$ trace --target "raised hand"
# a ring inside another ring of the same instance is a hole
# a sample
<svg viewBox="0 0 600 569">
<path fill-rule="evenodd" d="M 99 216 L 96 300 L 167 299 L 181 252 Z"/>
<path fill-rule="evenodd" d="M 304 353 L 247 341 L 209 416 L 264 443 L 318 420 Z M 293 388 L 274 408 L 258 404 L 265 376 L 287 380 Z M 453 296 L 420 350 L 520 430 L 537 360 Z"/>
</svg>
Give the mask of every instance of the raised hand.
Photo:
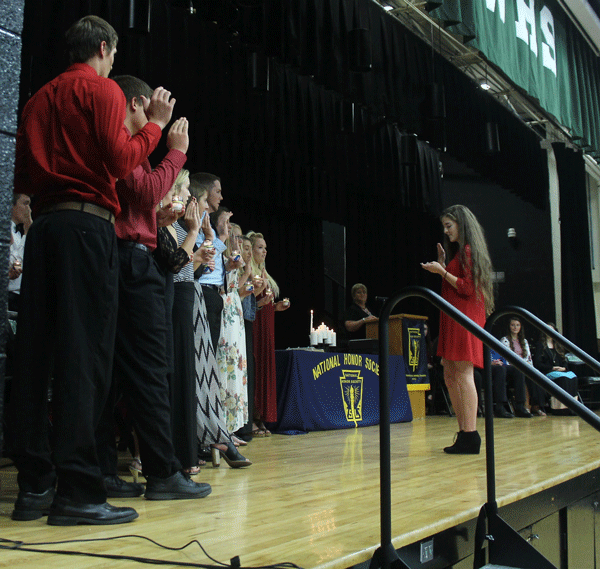
<svg viewBox="0 0 600 569">
<path fill-rule="evenodd" d="M 437 258 L 438 263 L 443 267 L 441 268 L 445 268 L 446 264 L 445 263 L 446 255 L 445 251 L 443 247 L 440 243 L 437 244 L 438 260 Z"/>
<path fill-rule="evenodd" d="M 198 205 L 195 198 L 192 198 L 190 202 L 187 206 L 185 211 L 185 215 L 184 219 L 188 230 L 196 232 L 199 230 L 201 222 L 200 221 L 200 215 Z"/>
<path fill-rule="evenodd" d="M 176 100 L 171 98 L 171 92 L 161 87 L 157 87 L 154 91 L 150 101 L 144 96 L 141 96 L 145 111 L 149 121 L 158 125 L 162 131 L 171 119 L 173 110 Z"/>
<path fill-rule="evenodd" d="M 210 223 L 210 219 L 208 213 L 207 213 L 202 221 L 202 226 L 201 224 L 202 231 L 206 239 L 210 240 L 214 240 L 214 232 Z"/>
<path fill-rule="evenodd" d="M 189 145 L 189 134 L 188 136 L 189 122 L 185 117 L 178 118 L 170 128 L 167 137 L 167 148 L 169 149 L 178 150 L 185 154 L 187 152 Z"/>
<path fill-rule="evenodd" d="M 157 208 L 156 214 L 157 220 L 157 225 L 160 227 L 164 227 L 170 225 L 176 221 L 179 217 L 179 212 L 176 212 L 173 210 L 172 203 L 168 203 L 161 208 Z"/>
</svg>

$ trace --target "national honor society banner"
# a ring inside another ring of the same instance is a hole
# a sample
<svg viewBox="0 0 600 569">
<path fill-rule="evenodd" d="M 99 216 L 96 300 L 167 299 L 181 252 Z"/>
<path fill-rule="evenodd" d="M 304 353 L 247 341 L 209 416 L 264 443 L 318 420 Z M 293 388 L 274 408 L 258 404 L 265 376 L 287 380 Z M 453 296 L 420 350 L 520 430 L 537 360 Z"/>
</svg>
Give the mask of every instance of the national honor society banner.
<svg viewBox="0 0 600 569">
<path fill-rule="evenodd" d="M 409 390 L 418 385 L 420 390 L 429 390 L 429 380 L 427 362 L 427 352 L 424 331 L 424 321 L 405 317 L 402 320 L 402 344 L 404 359 L 406 380 Z"/>
<path fill-rule="evenodd" d="M 346 428 L 375 425 L 379 423 L 379 369 L 378 356 L 370 355 L 335 353 L 326 353 L 298 350 L 276 351 L 278 404 L 278 421 L 275 428 L 277 432 L 290 434 L 310 431 Z M 407 391 L 402 356 L 390 356 L 389 377 L 391 422 L 412 421 L 412 413 Z"/>
</svg>

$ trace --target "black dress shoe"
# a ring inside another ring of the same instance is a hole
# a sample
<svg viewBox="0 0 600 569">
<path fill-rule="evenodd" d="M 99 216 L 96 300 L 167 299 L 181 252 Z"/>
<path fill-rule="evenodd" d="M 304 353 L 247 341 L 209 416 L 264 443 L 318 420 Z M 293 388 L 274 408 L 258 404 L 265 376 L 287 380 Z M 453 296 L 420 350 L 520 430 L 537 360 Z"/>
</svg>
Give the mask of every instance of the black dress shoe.
<svg viewBox="0 0 600 569">
<path fill-rule="evenodd" d="M 141 496 L 144 492 L 144 485 L 137 483 L 127 482 L 115 475 L 108 476 L 103 476 L 103 480 L 107 491 L 107 496 L 116 498 L 125 497 L 136 497 Z"/>
<path fill-rule="evenodd" d="M 58 526 L 91 525 L 105 525 L 125 523 L 132 521 L 138 517 L 138 513 L 133 508 L 125 507 L 115 507 L 107 503 L 98 504 L 80 503 L 61 496 L 57 496 L 52 504 L 48 518 L 48 524 Z"/>
<path fill-rule="evenodd" d="M 498 418 L 514 418 L 514 415 L 506 410 L 503 406 L 495 406 L 494 412 L 494 416 Z"/>
<path fill-rule="evenodd" d="M 205 483 L 197 483 L 181 472 L 177 473 L 167 478 L 160 478 L 152 476 L 147 476 L 147 481 L 145 495 L 146 499 L 155 500 L 192 499 L 198 498 L 202 498 L 210 494 L 212 490 L 210 485 Z"/>
<path fill-rule="evenodd" d="M 521 405 L 517 404 L 515 407 L 515 414 L 517 417 L 524 418 L 532 418 L 533 414 L 528 411 L 521 403 Z"/>
<path fill-rule="evenodd" d="M 49 488 L 44 492 L 39 494 L 31 492 L 19 491 L 12 515 L 12 519 L 18 521 L 28 521 L 38 519 L 48 514 L 55 496 L 55 492 L 54 488 Z"/>
</svg>

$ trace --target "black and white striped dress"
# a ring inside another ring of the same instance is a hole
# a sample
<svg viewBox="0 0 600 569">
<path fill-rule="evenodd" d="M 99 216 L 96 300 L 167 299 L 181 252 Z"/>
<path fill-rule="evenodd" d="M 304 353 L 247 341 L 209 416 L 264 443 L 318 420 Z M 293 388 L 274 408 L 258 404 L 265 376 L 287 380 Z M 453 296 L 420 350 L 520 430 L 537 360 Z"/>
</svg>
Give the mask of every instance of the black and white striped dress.
<svg viewBox="0 0 600 569">
<path fill-rule="evenodd" d="M 226 417 L 221 398 L 219 369 L 212 343 L 202 288 L 198 281 L 195 281 L 193 318 L 194 334 L 195 362 L 195 376 L 197 405 L 196 412 L 198 438 L 201 446 L 205 447 L 215 443 L 222 443 L 231 440 L 226 424 Z"/>
</svg>

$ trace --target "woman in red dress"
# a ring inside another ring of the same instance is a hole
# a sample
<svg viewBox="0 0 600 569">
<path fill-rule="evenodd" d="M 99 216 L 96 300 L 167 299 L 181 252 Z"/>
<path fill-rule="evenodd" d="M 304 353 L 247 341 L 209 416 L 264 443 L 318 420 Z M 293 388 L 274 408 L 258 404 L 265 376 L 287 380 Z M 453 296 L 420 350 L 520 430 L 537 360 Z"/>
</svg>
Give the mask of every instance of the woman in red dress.
<svg viewBox="0 0 600 569">
<path fill-rule="evenodd" d="M 273 302 L 279 295 L 279 287 L 272 277 L 266 272 L 265 263 L 267 252 L 266 241 L 261 233 L 248 232 L 248 236 L 252 243 L 252 275 L 261 277 L 267 284 L 266 289 L 257 298 L 257 310 L 253 328 L 253 334 L 255 365 L 255 387 L 253 436 L 270 436 L 270 431 L 265 427 L 264 422 L 276 422 L 277 414 L 275 351 L 274 312 L 286 310 L 290 306 L 289 299 Z"/>
<path fill-rule="evenodd" d="M 494 303 L 491 277 L 492 266 L 483 230 L 473 213 L 466 206 L 454 205 L 445 210 L 441 216 L 445 237 L 443 246 L 438 243 L 438 261 L 421 264 L 423 268 L 442 277 L 442 297 L 480 326 L 484 326 L 487 315 L 493 311 Z M 442 311 L 440 319 L 440 331 L 437 355 L 441 357 L 444 370 L 444 378 L 458 422 L 459 430 L 454 444 L 443 449 L 448 454 L 479 454 L 481 439 L 476 429 L 477 406 L 478 398 L 474 380 L 474 366 L 483 368 L 483 343 Z M 446 266 L 446 258 L 451 259 Z"/>
</svg>

